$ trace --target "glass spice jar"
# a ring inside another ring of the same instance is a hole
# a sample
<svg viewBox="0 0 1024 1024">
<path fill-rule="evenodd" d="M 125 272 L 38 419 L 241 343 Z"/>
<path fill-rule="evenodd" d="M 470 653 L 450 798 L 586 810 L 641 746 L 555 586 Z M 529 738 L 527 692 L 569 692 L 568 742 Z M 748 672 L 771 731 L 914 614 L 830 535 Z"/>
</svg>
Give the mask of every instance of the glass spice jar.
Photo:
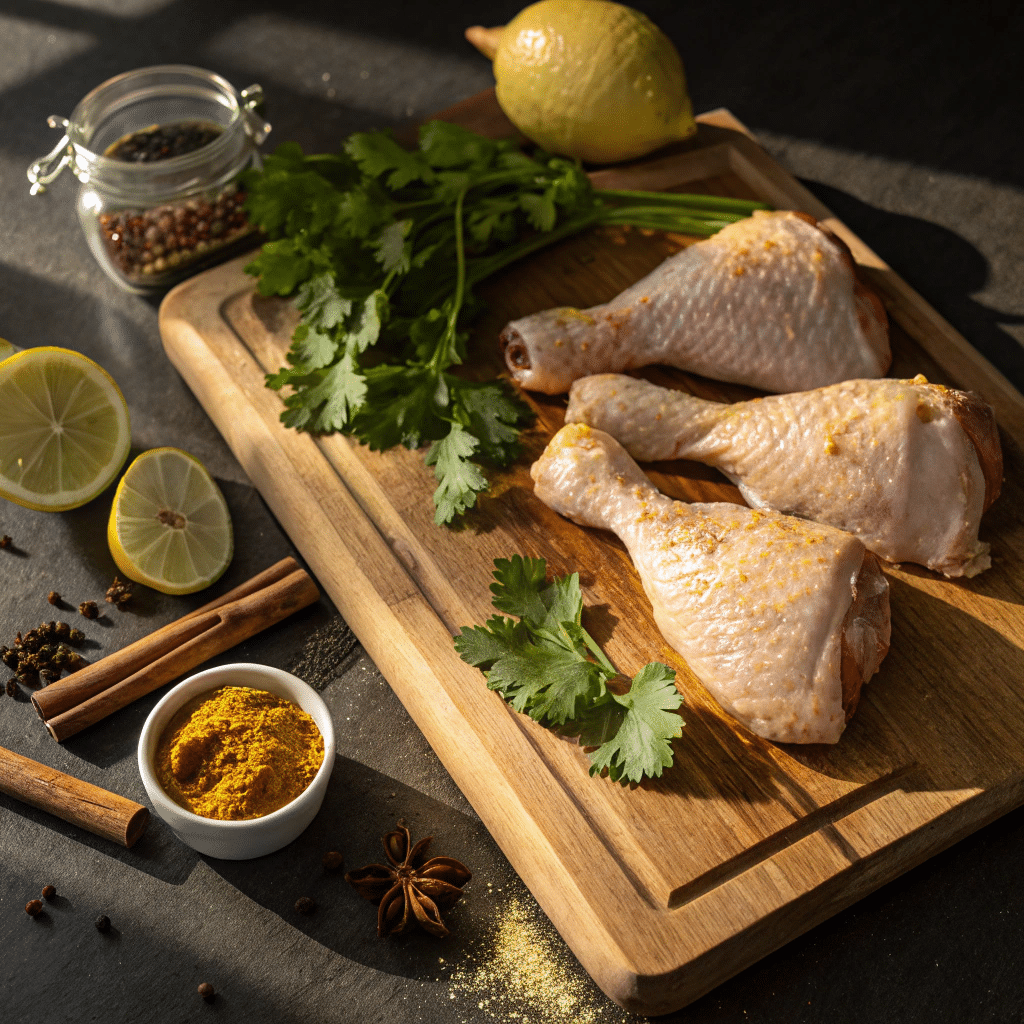
<svg viewBox="0 0 1024 1024">
<path fill-rule="evenodd" d="M 106 81 L 83 98 L 68 120 L 51 114 L 49 126 L 64 129 L 66 135 L 50 153 L 27 169 L 33 195 L 40 193 L 68 166 L 81 183 L 76 208 L 89 247 L 102 268 L 121 286 L 140 295 L 160 292 L 193 273 L 238 252 L 254 230 L 246 218 L 239 178 L 244 169 L 259 165 L 258 148 L 272 127 L 257 113 L 264 94 L 258 84 L 237 92 L 229 82 L 208 70 L 182 65 L 165 65 L 133 70 Z"/>
</svg>

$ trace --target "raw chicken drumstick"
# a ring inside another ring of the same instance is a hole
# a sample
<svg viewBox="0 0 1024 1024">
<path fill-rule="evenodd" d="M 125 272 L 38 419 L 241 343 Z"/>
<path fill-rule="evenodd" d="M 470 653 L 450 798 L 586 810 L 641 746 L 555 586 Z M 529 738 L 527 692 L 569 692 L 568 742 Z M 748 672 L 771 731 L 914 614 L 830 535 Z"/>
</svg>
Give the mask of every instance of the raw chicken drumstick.
<svg viewBox="0 0 1024 1024">
<path fill-rule="evenodd" d="M 708 377 L 778 392 L 804 390 L 857 377 L 880 377 L 891 363 L 887 317 L 880 300 L 857 281 L 853 259 L 844 243 L 804 213 L 760 211 L 679 252 L 609 303 L 582 310 L 562 306 L 508 323 L 500 338 L 512 377 L 525 388 L 551 394 L 563 393 L 578 377 L 660 363 Z"/>
<path fill-rule="evenodd" d="M 721 706 L 757 735 L 780 742 L 836 742 L 856 706 L 862 684 L 872 676 L 888 649 L 890 631 L 888 585 L 875 557 L 856 538 L 836 529 L 772 512 L 762 512 L 727 503 L 687 504 L 661 494 L 613 437 L 576 423 L 560 429 L 531 470 L 537 496 L 556 511 L 582 525 L 612 530 L 625 543 L 651 602 L 658 627 Z"/>
<path fill-rule="evenodd" d="M 736 484 L 753 508 L 770 508 L 822 522 L 853 533 L 873 552 L 891 562 L 915 562 L 950 576 L 973 576 L 990 566 L 989 545 L 977 539 L 981 516 L 1000 493 L 1003 459 L 992 409 L 975 395 L 928 383 L 922 375 L 910 380 L 854 380 L 807 392 L 772 396 L 726 406 L 623 375 L 607 374 L 580 379 L 572 387 L 565 422 L 582 422 L 612 434 L 636 460 L 691 459 L 717 467 Z"/>
</svg>

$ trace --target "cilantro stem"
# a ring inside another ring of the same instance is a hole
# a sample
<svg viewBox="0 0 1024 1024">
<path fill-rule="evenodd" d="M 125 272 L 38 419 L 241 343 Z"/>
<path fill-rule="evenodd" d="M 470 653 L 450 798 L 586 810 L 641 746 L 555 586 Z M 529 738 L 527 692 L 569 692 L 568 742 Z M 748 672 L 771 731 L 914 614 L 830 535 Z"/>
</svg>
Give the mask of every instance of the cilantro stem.
<svg viewBox="0 0 1024 1024">
<path fill-rule="evenodd" d="M 454 351 L 458 317 L 464 301 L 466 278 L 466 265 L 463 223 L 463 205 L 468 185 L 458 193 L 454 210 L 454 229 L 456 252 L 456 282 L 454 294 L 452 298 L 446 330 L 429 364 L 433 372 L 439 372 L 456 361 L 454 357 Z"/>
<path fill-rule="evenodd" d="M 657 219 L 670 220 L 675 218 L 707 221 L 713 223 L 732 223 L 745 219 L 745 215 L 726 212 L 712 212 L 698 208 L 681 206 L 675 207 L 651 205 L 636 206 L 625 205 L 608 208 L 604 218 L 609 222 L 622 222 L 631 218 L 640 219 L 648 217 Z"/>
<path fill-rule="evenodd" d="M 729 212 L 748 216 L 755 210 L 765 210 L 771 208 L 762 202 L 726 197 L 698 194 L 602 189 L 594 189 L 594 195 L 601 200 L 622 200 L 628 203 L 635 203 L 640 199 L 668 206 L 678 205 L 717 212 Z"/>
<path fill-rule="evenodd" d="M 595 657 L 603 669 L 608 673 L 609 677 L 614 677 L 620 674 L 618 672 L 596 642 L 586 630 L 581 630 L 583 639 L 588 649 Z"/>
<path fill-rule="evenodd" d="M 473 267 L 468 276 L 468 284 L 473 285 L 521 258 L 594 225 L 601 221 L 604 211 L 596 209 L 591 213 L 569 220 L 549 232 L 540 232 L 515 245 L 509 246 L 489 257 L 484 257 L 473 262 Z"/>
</svg>

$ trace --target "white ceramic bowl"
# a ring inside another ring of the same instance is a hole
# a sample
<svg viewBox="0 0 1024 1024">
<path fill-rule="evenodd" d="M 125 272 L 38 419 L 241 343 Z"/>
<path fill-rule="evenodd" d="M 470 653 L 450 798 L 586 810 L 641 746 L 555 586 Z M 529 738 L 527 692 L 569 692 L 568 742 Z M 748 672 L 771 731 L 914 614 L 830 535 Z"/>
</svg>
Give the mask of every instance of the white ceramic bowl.
<svg viewBox="0 0 1024 1024">
<path fill-rule="evenodd" d="M 154 708 L 143 726 L 138 749 L 139 768 L 144 786 L 156 812 L 183 842 L 203 854 L 223 859 L 237 860 L 250 859 L 271 853 L 290 843 L 309 825 L 321 806 L 331 774 L 336 752 L 333 724 L 326 704 L 310 686 L 285 671 L 264 665 L 239 663 L 213 668 L 193 675 L 170 690 Z M 310 785 L 289 804 L 260 818 L 238 821 L 210 819 L 186 810 L 168 796 L 160 784 L 154 767 L 157 744 L 166 725 L 183 704 L 201 694 L 228 685 L 243 686 L 272 692 L 295 703 L 313 718 L 323 738 L 325 750 L 323 763 Z"/>
</svg>

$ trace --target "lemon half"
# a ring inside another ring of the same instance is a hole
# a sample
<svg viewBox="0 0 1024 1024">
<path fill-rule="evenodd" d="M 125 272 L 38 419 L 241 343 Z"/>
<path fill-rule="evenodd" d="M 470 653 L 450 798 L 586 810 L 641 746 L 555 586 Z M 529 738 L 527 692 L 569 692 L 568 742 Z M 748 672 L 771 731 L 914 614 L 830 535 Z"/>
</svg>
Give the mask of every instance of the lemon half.
<svg viewBox="0 0 1024 1024">
<path fill-rule="evenodd" d="M 542 0 L 522 10 L 500 33 L 493 64 L 497 100 L 507 116 L 524 135 L 550 152 L 600 164 L 638 158 L 666 144 L 690 137 L 696 130 L 682 63 L 675 46 L 648 17 L 635 9 L 605 0 Z"/>
<path fill-rule="evenodd" d="M 166 447 L 149 450 L 134 459 L 117 487 L 108 524 L 108 545 L 118 569 L 132 580 L 168 594 L 189 594 L 209 586 L 221 576 L 233 557 L 233 537 L 231 519 L 223 494 L 201 461 L 178 448 Z"/>
<path fill-rule="evenodd" d="M 130 425 L 127 407 L 117 384 L 99 365 L 76 351 L 55 347 L 40 347 L 17 352 L 0 362 L 0 495 L 23 506 L 42 511 L 61 511 L 77 507 L 97 496 L 112 482 L 128 455 L 130 444 Z"/>
</svg>

